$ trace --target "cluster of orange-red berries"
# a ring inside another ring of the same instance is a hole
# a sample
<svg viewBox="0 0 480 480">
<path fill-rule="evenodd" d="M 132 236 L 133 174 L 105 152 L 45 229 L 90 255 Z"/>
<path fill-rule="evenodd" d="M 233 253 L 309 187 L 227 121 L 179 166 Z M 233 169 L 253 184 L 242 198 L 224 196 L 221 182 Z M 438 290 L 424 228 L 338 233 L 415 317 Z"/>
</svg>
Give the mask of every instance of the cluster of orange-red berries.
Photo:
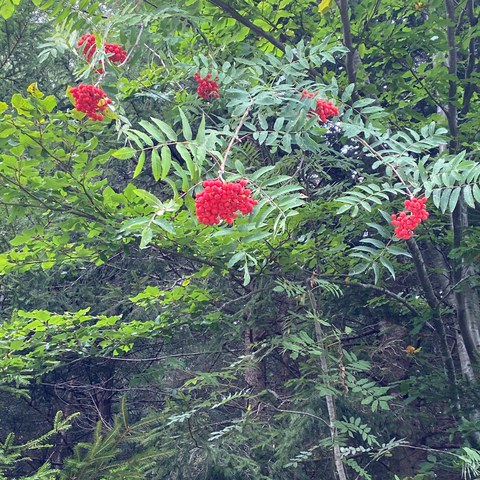
<svg viewBox="0 0 480 480">
<path fill-rule="evenodd" d="M 216 80 L 211 80 L 212 76 L 209 72 L 203 79 L 199 72 L 198 72 L 192 77 L 199 83 L 197 90 L 198 96 L 205 99 L 216 98 L 220 98 L 219 91 L 219 86 Z"/>
<path fill-rule="evenodd" d="M 110 61 L 114 63 L 121 63 L 125 61 L 127 57 L 127 53 L 120 45 L 113 43 L 105 43 L 104 48 L 105 53 L 108 55 Z M 82 36 L 78 42 L 78 46 L 80 49 L 83 45 L 83 54 L 89 62 L 96 51 L 96 40 L 94 34 L 89 33 Z"/>
<path fill-rule="evenodd" d="M 424 220 L 425 220 L 430 216 L 426 209 L 427 197 L 421 198 L 413 198 L 405 200 L 404 205 L 407 211 L 407 212 L 404 211 L 397 214 L 392 214 L 391 219 L 392 217 L 391 224 L 395 227 L 394 234 L 398 237 L 396 238 L 407 240 L 413 236 L 415 228 Z"/>
<path fill-rule="evenodd" d="M 195 200 L 197 220 L 200 222 L 207 225 L 219 224 L 222 219 L 231 224 L 238 215 L 237 210 L 245 215 L 251 213 L 254 207 L 259 202 L 251 197 L 251 190 L 246 188 L 248 181 L 243 179 L 236 182 L 224 182 L 220 179 L 202 181 L 204 190 L 197 195 Z"/>
<path fill-rule="evenodd" d="M 71 88 L 70 91 L 75 101 L 75 109 L 86 114 L 91 119 L 100 121 L 104 119 L 104 114 L 108 107 L 112 102 L 108 97 L 104 90 L 92 84 L 80 84 L 79 86 Z M 83 35 L 80 39 L 77 44 L 79 48 L 83 48 L 83 55 L 89 62 L 96 51 L 96 40 L 93 34 L 89 33 Z M 105 43 L 104 50 L 108 55 L 111 62 L 116 63 L 123 63 L 127 57 L 127 53 L 120 45 L 113 43 Z M 105 71 L 101 67 L 96 69 L 96 72 L 101 74 Z"/>
<path fill-rule="evenodd" d="M 317 99 L 315 109 L 311 109 L 312 114 L 316 114 L 321 122 L 325 123 L 328 119 L 339 115 L 339 111 L 337 107 L 331 102 L 326 100 L 321 99 Z M 307 91 L 309 90 L 304 90 L 301 95 L 301 99 L 306 98 L 314 98 L 315 94 Z"/>
<path fill-rule="evenodd" d="M 75 109 L 86 114 L 86 115 L 94 120 L 103 120 L 103 115 L 108 106 L 112 101 L 108 97 L 106 93 L 101 89 L 89 84 L 82 84 L 69 90 L 75 100 Z"/>
</svg>

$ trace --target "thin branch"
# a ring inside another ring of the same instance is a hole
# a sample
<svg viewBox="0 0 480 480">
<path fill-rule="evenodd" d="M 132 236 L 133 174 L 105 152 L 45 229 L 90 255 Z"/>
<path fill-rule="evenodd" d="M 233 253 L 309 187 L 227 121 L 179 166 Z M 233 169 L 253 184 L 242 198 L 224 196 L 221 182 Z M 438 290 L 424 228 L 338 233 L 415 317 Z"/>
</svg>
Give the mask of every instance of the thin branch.
<svg viewBox="0 0 480 480">
<path fill-rule="evenodd" d="M 349 282 L 345 280 L 339 280 L 331 278 L 328 278 L 328 282 L 329 281 L 336 284 L 347 286 L 357 286 L 365 289 L 369 289 L 377 291 L 391 298 L 405 306 L 409 311 L 415 315 L 419 315 L 417 311 L 409 301 L 397 294 L 391 291 L 386 288 L 371 284 L 367 284 L 359 282 Z"/>
<path fill-rule="evenodd" d="M 173 354 L 155 357 L 147 358 L 124 358 L 120 357 L 100 356 L 99 358 L 108 360 L 128 362 L 133 362 L 137 363 L 140 362 L 150 362 L 161 361 L 166 360 L 171 358 L 188 357 L 206 355 L 223 353 L 238 352 L 243 350 L 237 349 L 238 350 L 224 351 L 226 350 L 215 351 L 197 352 L 185 353 Z"/>
<path fill-rule="evenodd" d="M 340 18 L 341 16 L 343 35 L 344 39 L 343 42 L 345 46 L 349 50 L 346 57 L 346 69 L 348 77 L 349 83 L 356 84 L 356 76 L 354 60 L 355 50 L 352 39 L 348 5 L 348 0 L 339 0 Z"/>
<path fill-rule="evenodd" d="M 322 422 L 328 427 L 330 427 L 330 424 L 324 419 L 318 416 L 308 412 L 299 411 L 286 409 L 282 409 L 278 408 L 273 405 L 271 405 L 275 410 L 279 412 L 286 413 L 301 415 L 308 416 Z"/>
<path fill-rule="evenodd" d="M 228 156 L 238 136 L 240 130 L 243 125 L 250 110 L 250 104 L 246 109 L 240 120 L 232 137 L 225 151 L 219 170 L 218 175 L 219 173 L 219 179 L 223 177 L 225 166 Z"/>
<path fill-rule="evenodd" d="M 283 52 L 285 52 L 285 45 L 269 33 L 264 30 L 260 27 L 256 25 L 249 20 L 243 16 L 236 10 L 231 6 L 221 0 L 208 0 L 208 1 L 221 9 L 228 14 L 233 18 L 248 28 L 261 37 L 265 39 L 277 48 Z"/>
</svg>

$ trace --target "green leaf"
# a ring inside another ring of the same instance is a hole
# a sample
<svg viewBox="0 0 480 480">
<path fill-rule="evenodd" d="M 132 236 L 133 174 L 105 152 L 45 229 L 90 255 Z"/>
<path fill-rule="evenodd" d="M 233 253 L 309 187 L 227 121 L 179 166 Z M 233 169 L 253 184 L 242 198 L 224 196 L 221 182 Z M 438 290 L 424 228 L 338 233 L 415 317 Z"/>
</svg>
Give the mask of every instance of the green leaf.
<svg viewBox="0 0 480 480">
<path fill-rule="evenodd" d="M 45 111 L 49 113 L 53 111 L 57 104 L 57 101 L 55 97 L 56 96 L 50 95 L 41 100 L 38 100 L 38 102 L 45 110 Z"/>
<path fill-rule="evenodd" d="M 167 124 L 161 120 L 151 117 L 151 119 L 158 127 L 167 137 L 169 140 L 173 141 L 177 141 L 177 136 L 173 129 Z"/>
<path fill-rule="evenodd" d="M 8 109 L 8 104 L 2 101 L 0 101 L 0 114 L 1 114 L 6 110 Z"/>
<path fill-rule="evenodd" d="M 239 174 L 240 173 L 241 175 L 245 175 L 245 169 L 242 162 L 240 160 L 236 160 L 235 163 L 235 167 Z"/>
<path fill-rule="evenodd" d="M 385 244 L 382 242 L 376 239 L 370 238 L 366 238 L 361 240 L 359 240 L 363 243 L 368 243 L 372 245 L 373 245 L 379 249 L 383 249 L 385 248 Z"/>
<path fill-rule="evenodd" d="M 195 140 L 198 144 L 204 144 L 205 140 L 205 116 L 206 115 L 202 114 L 202 118 L 199 126 Z"/>
<path fill-rule="evenodd" d="M 231 257 L 226 266 L 228 267 L 226 268 L 231 268 L 241 260 L 242 260 L 246 257 L 246 253 L 242 251 L 238 252 Z"/>
<path fill-rule="evenodd" d="M 145 156 L 146 158 L 145 151 L 142 151 L 140 155 L 139 154 L 138 162 L 133 175 L 133 178 L 136 178 L 141 172 L 143 168 L 145 161 Z"/>
<path fill-rule="evenodd" d="M 19 115 L 30 116 L 31 116 L 30 111 L 34 110 L 34 108 L 31 104 L 29 99 L 24 98 L 22 95 L 18 94 L 14 94 L 12 97 L 11 101 L 12 105 L 17 111 Z"/>
<path fill-rule="evenodd" d="M 161 148 L 161 154 L 162 166 L 160 179 L 162 180 L 166 178 L 170 170 L 172 160 L 171 155 L 170 147 L 166 145 Z"/>
<path fill-rule="evenodd" d="M 153 221 L 153 223 L 161 227 L 162 229 L 171 234 L 174 235 L 176 234 L 176 230 L 173 224 L 161 218 L 156 217 Z"/>
<path fill-rule="evenodd" d="M 360 108 L 371 104 L 375 102 L 375 100 L 370 98 L 364 98 L 355 102 L 352 106 L 352 108 Z"/>
<path fill-rule="evenodd" d="M 395 273 L 394 268 L 392 264 L 388 259 L 383 256 L 382 255 L 379 259 L 381 264 L 389 271 L 393 279 L 395 279 Z"/>
<path fill-rule="evenodd" d="M 351 97 L 354 90 L 355 84 L 351 83 L 353 84 L 349 84 L 344 91 L 344 92 L 341 97 L 341 101 L 344 103 L 348 101 Z"/>
<path fill-rule="evenodd" d="M 397 246 L 391 245 L 388 248 L 387 246 L 387 251 L 391 254 L 396 255 L 394 256 L 402 255 L 411 258 L 411 254 L 407 251 Z"/>
<path fill-rule="evenodd" d="M 155 209 L 159 209 L 161 208 L 163 204 L 162 203 L 156 196 L 145 190 L 136 188 L 135 190 L 134 188 L 134 193 L 139 197 L 143 199 L 147 204 L 155 208 Z"/>
<path fill-rule="evenodd" d="M 480 203 L 480 189 L 477 184 L 474 184 L 473 187 L 473 195 L 476 201 L 476 202 Z"/>
<path fill-rule="evenodd" d="M 162 143 L 166 142 L 165 141 L 165 137 L 162 131 L 160 131 L 157 127 L 153 125 L 149 122 L 145 120 L 143 120 L 138 123 L 147 131 L 145 132 L 149 133 L 157 142 Z M 151 142 L 151 145 L 153 145 L 153 142 Z"/>
<path fill-rule="evenodd" d="M 453 212 L 457 205 L 462 189 L 461 187 L 456 187 L 452 192 L 450 197 L 449 204 L 449 209 L 452 213 Z"/>
<path fill-rule="evenodd" d="M 253 181 L 257 181 L 260 177 L 273 170 L 274 168 L 275 170 L 275 166 L 264 166 L 266 167 L 261 167 L 260 169 L 256 171 L 251 175 L 250 174 L 250 179 Z"/>
<path fill-rule="evenodd" d="M 142 230 L 141 239 L 141 240 L 139 248 L 142 249 L 146 248 L 147 246 L 151 241 L 153 237 L 153 231 L 150 227 L 146 227 Z"/>
<path fill-rule="evenodd" d="M 179 106 L 179 111 L 181 119 L 182 125 L 182 132 L 185 139 L 185 140 L 190 141 L 192 140 L 192 131 L 189 122 L 182 109 Z"/>
<path fill-rule="evenodd" d="M 356 265 L 350 270 L 349 275 L 357 275 L 366 271 L 369 266 L 369 264 L 367 263 L 362 263 Z"/>
<path fill-rule="evenodd" d="M 123 159 L 121 160 L 132 158 L 137 152 L 137 150 L 133 148 L 129 147 L 123 147 L 111 153 L 111 155 L 114 157 L 118 159 Z"/>
<path fill-rule="evenodd" d="M 245 286 L 249 284 L 251 280 L 250 272 L 249 271 L 247 259 L 246 258 L 245 263 L 243 268 L 244 272 L 244 278 L 243 285 Z"/>
<path fill-rule="evenodd" d="M 131 219 L 126 222 L 123 224 L 121 229 L 122 231 L 131 230 L 135 230 L 139 228 L 140 227 L 145 227 L 150 221 L 150 219 L 146 217 L 138 217 Z"/>
<path fill-rule="evenodd" d="M 161 178 L 162 167 L 162 163 L 157 149 L 152 149 L 151 153 L 152 171 L 153 176 L 156 182 Z"/>
<path fill-rule="evenodd" d="M 182 158 L 185 162 L 191 178 L 193 182 L 196 182 L 197 180 L 196 168 L 189 150 L 182 144 L 176 144 L 176 148 L 178 152 Z"/>
<path fill-rule="evenodd" d="M 446 188 L 442 191 L 440 201 L 440 210 L 444 213 L 445 213 L 448 207 L 450 195 L 451 193 L 451 189 L 447 188 Z"/>
<path fill-rule="evenodd" d="M 5 20 L 9 19 L 13 14 L 15 10 L 14 4 L 9 0 L 0 0 L 0 13 Z"/>
</svg>

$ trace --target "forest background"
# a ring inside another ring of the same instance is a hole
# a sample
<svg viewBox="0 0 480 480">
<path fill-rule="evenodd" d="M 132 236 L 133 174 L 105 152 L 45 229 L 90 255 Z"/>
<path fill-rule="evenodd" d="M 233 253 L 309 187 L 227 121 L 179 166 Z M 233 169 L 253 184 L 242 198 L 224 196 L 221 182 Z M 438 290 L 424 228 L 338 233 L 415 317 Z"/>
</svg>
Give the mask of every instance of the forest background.
<svg viewBox="0 0 480 480">
<path fill-rule="evenodd" d="M 280 480 L 477 478 L 480 474 L 480 306 L 478 297 L 480 246 L 479 80 L 480 76 L 479 3 L 475 0 L 350 0 L 313 2 L 305 0 L 151 0 L 94 2 L 90 0 L 0 0 L 0 273 L 0 479 L 139 479 Z M 245 179 L 256 203 L 252 213 L 208 226 L 197 219 L 195 202 L 205 180 L 219 177 L 230 184 Z M 425 198 L 429 216 L 400 239 L 390 217 L 406 210 L 405 200 Z M 94 120 L 77 109 L 70 89 L 81 84 L 96 85 L 110 98 L 93 106 L 105 118 Z M 218 84 L 218 94 L 199 95 L 195 73 Z M 314 113 L 319 104 L 337 106 L 327 120 Z M 106 48 L 112 41 L 126 50 L 120 62 Z M 85 50 L 79 39 L 92 33 L 93 48 Z"/>
</svg>

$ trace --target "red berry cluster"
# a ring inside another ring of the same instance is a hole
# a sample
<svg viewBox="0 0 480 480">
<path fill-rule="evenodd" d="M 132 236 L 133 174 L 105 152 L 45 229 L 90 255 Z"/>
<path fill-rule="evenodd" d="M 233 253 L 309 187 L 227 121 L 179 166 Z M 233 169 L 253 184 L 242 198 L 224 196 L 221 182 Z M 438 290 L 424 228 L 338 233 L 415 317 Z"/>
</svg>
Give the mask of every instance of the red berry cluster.
<svg viewBox="0 0 480 480">
<path fill-rule="evenodd" d="M 70 92 L 73 96 L 75 100 L 75 107 L 78 111 L 86 113 L 91 118 L 94 120 L 103 120 L 103 114 L 111 102 L 106 93 L 101 89 L 89 84 L 81 84 L 77 87 L 71 88 Z"/>
<path fill-rule="evenodd" d="M 415 229 L 421 222 L 429 217 L 429 214 L 426 209 L 425 202 L 426 204 L 428 198 L 424 197 L 419 199 L 413 198 L 405 200 L 404 204 L 409 213 L 405 212 L 405 211 L 398 214 L 392 214 L 392 218 L 391 223 L 395 228 L 394 232 L 397 238 L 406 240 L 412 237 Z"/>
<path fill-rule="evenodd" d="M 198 71 L 193 77 L 199 84 L 197 90 L 198 95 L 202 98 L 206 99 L 213 98 L 219 98 L 219 88 L 218 84 L 215 80 L 211 80 L 212 76 L 209 72 L 202 80 L 200 73 Z"/>
<path fill-rule="evenodd" d="M 105 43 L 105 47 L 104 48 L 109 57 L 109 60 L 114 63 L 122 63 L 126 60 L 127 56 L 127 52 L 120 45 L 113 43 Z"/>
<path fill-rule="evenodd" d="M 79 40 L 77 44 L 79 48 L 83 46 L 84 44 L 83 52 L 83 54 L 87 59 L 89 62 L 96 51 L 96 40 L 94 35 L 89 33 L 88 34 L 84 34 Z"/>
<path fill-rule="evenodd" d="M 339 115 L 339 111 L 337 107 L 330 102 L 322 99 L 317 99 L 316 104 L 316 108 L 311 110 L 315 114 L 319 117 L 320 121 L 324 123 L 330 118 Z M 301 99 L 306 98 L 312 98 L 316 95 L 313 93 L 309 93 L 308 90 L 304 90 L 301 95 Z"/>
<path fill-rule="evenodd" d="M 239 211 L 245 215 L 251 213 L 254 207 L 258 202 L 250 197 L 251 193 L 251 189 L 245 188 L 248 180 L 241 180 L 237 182 L 224 182 L 219 179 L 203 181 L 204 190 L 197 195 L 195 200 L 197 217 L 199 222 L 208 225 L 218 224 L 222 219 L 231 224 L 238 215 L 236 212 Z"/>
<path fill-rule="evenodd" d="M 109 55 L 109 60 L 114 63 L 121 63 L 125 61 L 127 57 L 127 53 L 120 45 L 113 43 L 105 43 L 104 48 L 106 54 Z M 83 54 L 89 62 L 96 51 L 96 40 L 94 34 L 89 33 L 82 36 L 78 42 L 78 47 L 82 47 L 84 44 Z M 99 73 L 103 73 L 103 69 L 99 68 L 98 71 Z"/>
</svg>

